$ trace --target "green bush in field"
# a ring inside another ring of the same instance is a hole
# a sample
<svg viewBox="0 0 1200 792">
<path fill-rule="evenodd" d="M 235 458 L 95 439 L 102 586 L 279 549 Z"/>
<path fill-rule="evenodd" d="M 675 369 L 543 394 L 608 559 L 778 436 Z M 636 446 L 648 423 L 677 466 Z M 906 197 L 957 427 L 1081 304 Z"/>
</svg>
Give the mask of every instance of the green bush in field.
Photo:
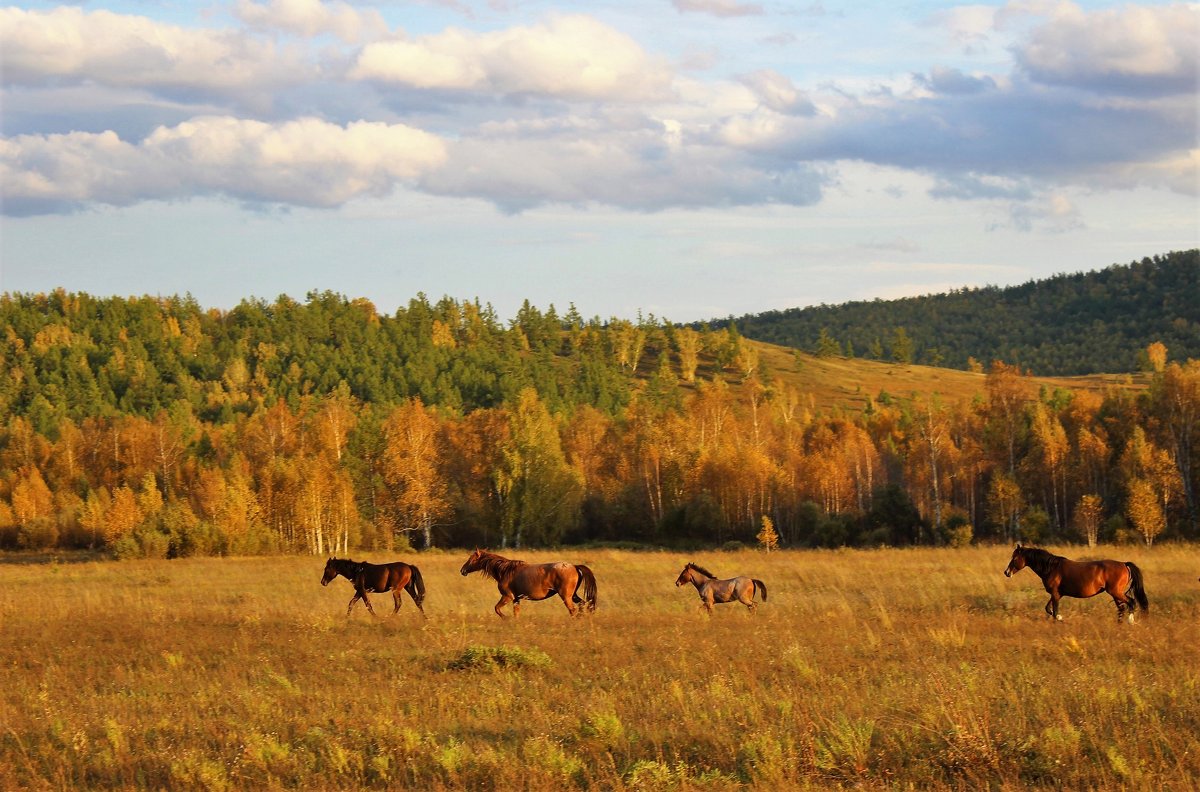
<svg viewBox="0 0 1200 792">
<path fill-rule="evenodd" d="M 537 649 L 525 649 L 514 647 L 491 647 L 474 645 L 469 647 L 448 664 L 448 668 L 454 670 L 494 670 L 499 668 L 544 667 L 551 664 L 549 656 Z"/>
</svg>

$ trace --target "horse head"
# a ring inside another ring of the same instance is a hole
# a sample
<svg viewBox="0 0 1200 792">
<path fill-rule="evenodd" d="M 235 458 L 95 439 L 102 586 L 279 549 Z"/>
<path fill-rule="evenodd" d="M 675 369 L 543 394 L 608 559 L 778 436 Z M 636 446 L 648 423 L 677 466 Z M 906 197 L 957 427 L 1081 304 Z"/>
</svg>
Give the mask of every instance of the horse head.
<svg viewBox="0 0 1200 792">
<path fill-rule="evenodd" d="M 477 571 L 482 568 L 482 551 L 476 548 L 461 568 L 460 572 L 462 576 L 466 576 L 473 572 Z"/>
<path fill-rule="evenodd" d="M 337 576 L 338 572 L 335 562 L 336 558 L 331 557 L 327 560 L 322 577 L 321 582 L 322 586 L 326 586 Z"/>
<path fill-rule="evenodd" d="M 1018 542 L 1014 550 L 1009 563 L 1004 572 L 1006 577 L 1011 577 L 1014 573 L 1018 572 L 1026 566 L 1025 548 Z"/>
<path fill-rule="evenodd" d="M 685 585 L 692 582 L 692 564 L 686 564 L 674 583 L 678 587 Z"/>
</svg>

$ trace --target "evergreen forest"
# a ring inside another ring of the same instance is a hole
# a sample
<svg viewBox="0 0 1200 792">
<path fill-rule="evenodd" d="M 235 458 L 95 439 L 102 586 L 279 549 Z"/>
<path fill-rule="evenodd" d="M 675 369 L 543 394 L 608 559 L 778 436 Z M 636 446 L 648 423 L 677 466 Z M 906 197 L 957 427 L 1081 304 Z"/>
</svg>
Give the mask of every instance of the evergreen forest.
<svg viewBox="0 0 1200 792">
<path fill-rule="evenodd" d="M 947 293 L 894 300 L 865 301 L 766 312 L 711 323 L 715 328 L 734 323 L 746 337 L 821 354 L 856 355 L 874 359 L 967 369 L 1000 359 L 1044 377 L 1134 371 L 1144 366 L 1141 354 L 1150 343 L 1162 342 L 1182 357 L 1200 357 L 1200 250 L 1191 249 L 1087 273 L 1065 274 L 1012 287 L 965 288 Z"/>
<path fill-rule="evenodd" d="M 771 370 L 737 323 L 696 329 L 648 317 L 604 320 L 525 305 L 507 322 L 477 301 L 416 297 L 392 314 L 380 313 L 370 301 L 314 291 L 304 299 L 246 300 L 231 310 L 206 309 L 189 297 L 98 297 L 59 290 L 48 294 L 4 294 L 0 303 L 0 548 L 90 548 L 124 557 L 169 557 L 201 554 L 332 553 L 478 545 L 502 549 L 584 542 L 678 547 L 963 544 L 979 541 L 1142 541 L 1200 538 L 1196 497 L 1200 476 L 1200 365 L 1193 348 L 1153 339 L 1140 347 L 1112 346 L 1106 359 L 1138 360 L 1145 377 L 1099 390 L 1047 387 L 1021 366 L 992 357 L 971 396 L 872 394 L 859 409 L 815 404 L 784 370 Z M 1168 273 L 1180 283 L 1193 250 L 1108 273 L 1112 282 L 1157 282 L 1165 307 L 1187 301 L 1166 286 Z M 1179 333 L 1195 333 L 1195 315 L 1180 311 Z"/>
</svg>

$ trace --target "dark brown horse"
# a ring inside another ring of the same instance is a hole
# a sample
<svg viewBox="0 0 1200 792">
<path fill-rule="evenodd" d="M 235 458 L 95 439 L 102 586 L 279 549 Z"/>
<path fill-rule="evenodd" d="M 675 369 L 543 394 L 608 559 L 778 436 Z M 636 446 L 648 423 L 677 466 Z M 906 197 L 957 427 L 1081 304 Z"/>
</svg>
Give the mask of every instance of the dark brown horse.
<svg viewBox="0 0 1200 792">
<path fill-rule="evenodd" d="M 767 602 L 767 590 L 765 584 L 760 580 L 742 576 L 721 580 L 704 568 L 690 562 L 685 565 L 675 583 L 677 587 L 690 583 L 694 585 L 707 612 L 712 613 L 714 603 L 740 602 L 746 606 L 751 613 L 755 613 L 757 606 L 753 599 L 756 592 L 761 592 L 763 601 Z"/>
<path fill-rule="evenodd" d="M 588 611 L 595 611 L 597 602 L 597 589 L 595 576 L 587 566 L 560 562 L 529 564 L 521 560 L 509 559 L 487 551 L 476 549 L 459 570 L 464 577 L 478 571 L 495 580 L 501 597 L 494 609 L 498 616 L 505 617 L 501 609 L 512 602 L 513 618 L 518 617 L 521 600 L 541 601 L 555 595 L 560 596 L 572 617 L 579 612 L 577 606 L 586 603 Z M 583 592 L 583 599 L 578 595 L 581 588 Z"/>
<path fill-rule="evenodd" d="M 1111 560 L 1075 561 L 1052 554 L 1042 548 L 1024 547 L 1018 542 L 1004 574 L 1008 577 L 1027 566 L 1040 577 L 1050 598 L 1045 608 L 1046 613 L 1056 620 L 1061 618 L 1058 613 L 1058 603 L 1062 596 L 1088 598 L 1107 590 L 1116 605 L 1118 622 L 1123 621 L 1128 610 L 1130 621 L 1138 606 L 1148 612 L 1149 604 L 1144 590 L 1142 573 L 1134 563 Z"/>
<path fill-rule="evenodd" d="M 328 558 L 320 584 L 325 586 L 339 575 L 348 579 L 354 587 L 355 593 L 348 604 L 347 613 L 348 617 L 355 602 L 361 599 L 371 614 L 376 615 L 366 593 L 392 593 L 394 600 L 393 616 L 401 608 L 401 591 L 407 591 L 424 618 L 423 603 L 426 594 L 422 576 L 417 566 L 401 562 L 374 564 L 346 559 Z"/>
</svg>

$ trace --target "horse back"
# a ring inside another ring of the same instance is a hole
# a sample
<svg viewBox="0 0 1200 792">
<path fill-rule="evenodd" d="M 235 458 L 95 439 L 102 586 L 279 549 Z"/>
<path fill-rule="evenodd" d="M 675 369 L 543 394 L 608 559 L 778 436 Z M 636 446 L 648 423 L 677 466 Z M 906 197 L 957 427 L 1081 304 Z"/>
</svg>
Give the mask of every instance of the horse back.
<svg viewBox="0 0 1200 792">
<path fill-rule="evenodd" d="M 1122 562 L 1109 560 L 1075 561 L 1064 559 L 1059 568 L 1060 579 L 1059 586 L 1060 593 L 1068 596 L 1081 597 L 1089 597 L 1101 592 L 1112 582 L 1116 582 L 1129 573 Z"/>
<path fill-rule="evenodd" d="M 362 587 L 366 590 L 382 593 L 403 587 L 407 581 L 406 576 L 410 566 L 402 562 L 392 562 L 380 565 L 364 563 L 360 574 Z"/>
<path fill-rule="evenodd" d="M 576 574 L 574 566 L 563 562 L 551 562 L 540 564 L 523 564 L 514 570 L 506 584 L 513 594 L 533 600 L 545 599 L 568 585 Z"/>
<path fill-rule="evenodd" d="M 710 592 L 715 602 L 730 602 L 738 597 L 738 592 L 743 581 L 750 586 L 752 591 L 753 585 L 748 578 L 739 577 L 730 579 L 710 579 L 703 584 L 703 588 Z"/>
</svg>

